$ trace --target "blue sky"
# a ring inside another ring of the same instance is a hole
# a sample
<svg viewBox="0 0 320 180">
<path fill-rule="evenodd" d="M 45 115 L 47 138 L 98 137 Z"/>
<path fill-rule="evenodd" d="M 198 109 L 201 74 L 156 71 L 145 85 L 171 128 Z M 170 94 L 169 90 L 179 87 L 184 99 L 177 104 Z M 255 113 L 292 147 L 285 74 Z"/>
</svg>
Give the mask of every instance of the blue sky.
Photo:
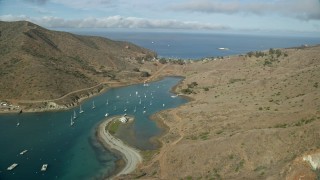
<svg viewBox="0 0 320 180">
<path fill-rule="evenodd" d="M 308 33 L 320 35 L 320 0 L 216 0 L 128 0 L 22 0 L 0 0 L 0 20 L 5 21 L 27 20 L 48 28 L 72 28 L 83 29 L 92 28 L 105 30 L 112 29 L 163 31 L 190 31 L 235 32 L 267 32 L 290 33 L 298 34 L 303 33 Z"/>
</svg>

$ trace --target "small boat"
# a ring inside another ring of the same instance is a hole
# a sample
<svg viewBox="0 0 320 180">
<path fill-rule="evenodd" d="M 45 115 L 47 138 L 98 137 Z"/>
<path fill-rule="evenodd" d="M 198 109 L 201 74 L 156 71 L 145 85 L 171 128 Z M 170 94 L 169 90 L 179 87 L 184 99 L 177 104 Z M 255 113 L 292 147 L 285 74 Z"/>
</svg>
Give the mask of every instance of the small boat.
<svg viewBox="0 0 320 180">
<path fill-rule="evenodd" d="M 73 126 L 74 122 L 72 116 L 71 117 L 70 126 Z"/>
<path fill-rule="evenodd" d="M 13 164 L 6 169 L 10 171 L 12 170 L 17 166 L 19 165 L 16 163 Z"/>
<path fill-rule="evenodd" d="M 150 101 L 150 107 L 152 105 L 152 101 Z"/>
<path fill-rule="evenodd" d="M 21 152 L 20 151 L 20 155 L 26 154 L 25 153 L 29 150 L 25 150 Z"/>
<path fill-rule="evenodd" d="M 218 50 L 229 50 L 229 48 L 225 48 L 222 47 L 218 48 Z"/>
<path fill-rule="evenodd" d="M 173 95 L 170 97 L 175 98 L 179 95 Z"/>
<path fill-rule="evenodd" d="M 134 112 L 135 114 L 136 111 L 136 107 L 135 105 Z"/>
<path fill-rule="evenodd" d="M 140 98 L 139 104 L 141 104 L 141 100 Z"/>
<path fill-rule="evenodd" d="M 92 109 L 95 109 L 95 105 L 93 100 Z"/>
<path fill-rule="evenodd" d="M 83 113 L 85 111 L 82 110 L 82 106 L 80 104 L 80 108 L 79 113 Z"/>
<path fill-rule="evenodd" d="M 106 113 L 105 116 L 106 117 L 110 114 Z"/>
<path fill-rule="evenodd" d="M 108 102 L 108 98 L 106 104 L 106 105 L 110 104 Z"/>
<path fill-rule="evenodd" d="M 127 108 L 125 108 L 124 111 L 125 113 L 127 110 Z"/>
<path fill-rule="evenodd" d="M 76 119 L 77 117 L 75 110 L 74 113 L 73 118 Z"/>
<path fill-rule="evenodd" d="M 18 119 L 16 126 L 18 127 L 20 124 L 19 120 Z"/>
<path fill-rule="evenodd" d="M 149 86 L 148 82 L 147 84 L 146 82 L 146 80 L 143 85 L 144 86 Z"/>
<path fill-rule="evenodd" d="M 144 114 L 147 112 L 144 110 L 143 113 Z"/>
<path fill-rule="evenodd" d="M 138 95 L 138 91 L 136 91 L 135 94 Z"/>
<path fill-rule="evenodd" d="M 48 166 L 48 164 L 43 164 L 41 168 L 41 171 L 46 171 Z"/>
<path fill-rule="evenodd" d="M 166 104 L 161 105 L 164 107 L 165 105 Z"/>
</svg>

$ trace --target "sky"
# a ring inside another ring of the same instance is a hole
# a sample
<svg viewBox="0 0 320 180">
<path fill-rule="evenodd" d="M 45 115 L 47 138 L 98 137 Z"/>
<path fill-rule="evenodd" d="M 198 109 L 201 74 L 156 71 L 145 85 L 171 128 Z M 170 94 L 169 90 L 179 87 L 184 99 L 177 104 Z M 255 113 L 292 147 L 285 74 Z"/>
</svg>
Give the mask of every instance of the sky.
<svg viewBox="0 0 320 180">
<path fill-rule="evenodd" d="M 27 20 L 48 28 L 71 28 L 75 29 L 126 30 L 167 31 L 232 32 L 271 32 L 300 34 L 308 33 L 320 36 L 320 0 L 0 0 L 0 21 L 7 21 Z"/>
</svg>

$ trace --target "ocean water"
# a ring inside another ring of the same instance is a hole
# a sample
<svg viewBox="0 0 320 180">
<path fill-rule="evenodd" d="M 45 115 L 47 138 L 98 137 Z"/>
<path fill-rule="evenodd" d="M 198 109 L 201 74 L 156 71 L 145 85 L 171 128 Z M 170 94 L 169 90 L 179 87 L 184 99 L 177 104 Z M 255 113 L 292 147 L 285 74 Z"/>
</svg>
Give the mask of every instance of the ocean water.
<svg viewBox="0 0 320 180">
<path fill-rule="evenodd" d="M 115 170 L 117 158 L 114 154 L 104 149 L 96 139 L 95 133 L 98 123 L 102 121 L 107 112 L 110 116 L 127 114 L 135 116 L 135 120 L 133 126 L 134 135 L 136 140 L 135 144 L 138 148 L 145 149 L 154 149 L 157 147 L 150 142 L 150 138 L 160 134 L 163 130 L 158 128 L 155 122 L 150 120 L 149 117 L 156 112 L 165 109 L 177 107 L 188 100 L 179 97 L 173 98 L 170 89 L 179 82 L 182 78 L 172 77 L 168 77 L 164 79 L 153 83 L 148 86 L 144 86 L 140 84 L 130 86 L 112 89 L 98 96 L 93 97 L 82 103 L 82 108 L 85 113 L 79 114 L 79 107 L 65 111 L 36 113 L 8 114 L 0 114 L 0 145 L 1 149 L 0 158 L 0 179 L 49 179 L 90 179 L 107 177 Z M 70 120 L 75 110 L 78 117 L 74 120 L 75 124 L 70 127 Z M 10 171 L 5 170 L 13 163 L 19 164 L 14 170 Z M 42 164 L 49 164 L 47 171 L 43 172 L 40 171 Z M 23 155 L 18 154 L 25 149 L 29 151 Z M 96 107 L 92 109 L 93 101 Z M 143 113 L 145 105 L 146 113 Z M 17 127 L 17 122 L 21 124 Z"/>
<path fill-rule="evenodd" d="M 226 56 L 231 55 L 244 54 L 251 51 L 267 50 L 271 48 L 280 48 L 297 47 L 305 44 L 312 45 L 320 44 L 320 37 L 294 36 L 266 35 L 254 35 L 232 34 L 186 33 L 162 32 L 116 32 L 112 31 L 108 32 L 96 31 L 87 31 L 77 32 L 73 31 L 73 33 L 88 35 L 101 36 L 115 40 L 132 42 L 133 43 L 157 52 L 159 57 L 190 59 L 198 59 L 208 57 Z M 227 48 L 230 50 L 220 50 L 217 48 Z"/>
</svg>

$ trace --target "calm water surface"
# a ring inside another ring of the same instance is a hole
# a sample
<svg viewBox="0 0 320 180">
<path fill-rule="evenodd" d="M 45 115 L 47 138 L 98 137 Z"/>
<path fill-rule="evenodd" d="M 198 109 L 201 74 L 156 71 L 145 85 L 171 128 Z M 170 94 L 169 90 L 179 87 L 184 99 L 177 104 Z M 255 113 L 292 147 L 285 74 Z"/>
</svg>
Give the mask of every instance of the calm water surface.
<svg viewBox="0 0 320 180">
<path fill-rule="evenodd" d="M 105 177 L 109 176 L 115 168 L 115 163 L 118 158 L 102 147 L 97 141 L 95 137 L 95 131 L 98 124 L 103 120 L 106 113 L 110 116 L 123 114 L 134 115 L 136 119 L 133 125 L 136 146 L 142 149 L 152 149 L 156 148 L 154 144 L 150 143 L 149 139 L 159 134 L 163 131 L 157 127 L 155 122 L 150 120 L 149 117 L 156 112 L 165 109 L 176 107 L 186 102 L 186 100 L 180 97 L 172 98 L 171 88 L 179 82 L 181 78 L 173 77 L 169 77 L 159 81 L 151 83 L 146 87 L 141 84 L 125 87 L 112 89 L 98 96 L 91 98 L 82 104 L 83 113 L 79 115 L 79 107 L 66 111 L 56 112 L 13 114 L 0 115 L 0 145 L 1 149 L 0 158 L 0 179 L 89 179 Z M 74 120 L 75 123 L 71 128 L 70 121 L 72 115 L 75 111 L 78 117 Z M 5 170 L 13 163 L 19 164 L 14 170 L 10 171 Z M 49 164 L 47 171 L 43 172 L 40 171 L 42 164 Z M 25 149 L 29 151 L 23 155 L 18 154 Z M 92 109 L 93 101 L 96 108 Z M 15 125 L 19 122 L 20 126 Z"/>
<path fill-rule="evenodd" d="M 306 44 L 313 45 L 320 44 L 320 37 L 309 37 L 301 35 L 293 36 L 267 35 L 255 35 L 233 34 L 205 33 L 186 33 L 164 32 L 100 32 L 84 31 L 82 32 L 73 32 L 79 34 L 101 36 L 115 40 L 128 41 L 157 52 L 160 57 L 191 59 L 196 59 L 208 57 L 226 56 L 231 55 L 244 54 L 251 51 L 267 50 L 270 48 L 280 48 L 297 47 Z M 219 50 L 220 47 L 229 48 L 229 50 Z"/>
</svg>

